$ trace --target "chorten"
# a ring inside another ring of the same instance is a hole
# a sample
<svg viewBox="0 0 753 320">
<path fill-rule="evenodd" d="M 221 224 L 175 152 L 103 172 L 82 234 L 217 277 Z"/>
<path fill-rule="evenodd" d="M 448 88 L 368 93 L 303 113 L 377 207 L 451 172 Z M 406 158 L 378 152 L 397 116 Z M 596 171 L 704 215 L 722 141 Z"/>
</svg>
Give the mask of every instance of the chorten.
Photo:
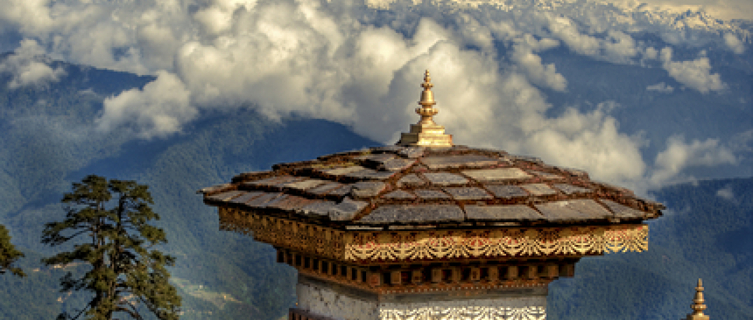
<svg viewBox="0 0 753 320">
<path fill-rule="evenodd" d="M 452 138 L 432 119 L 437 113 L 429 74 L 427 70 L 417 112 L 422 118 L 394 145 L 325 155 L 313 160 L 278 164 L 269 171 L 241 173 L 225 184 L 202 189 L 205 203 L 219 208 L 220 229 L 243 233 L 275 247 L 278 261 L 298 269 L 297 307 L 290 309 L 290 319 L 398 320 L 403 319 L 545 319 L 548 283 L 560 277 L 573 277 L 576 264 L 582 257 L 629 251 L 645 251 L 648 246 L 648 226 L 642 222 L 661 216 L 662 204 L 638 197 L 630 190 L 591 180 L 586 172 L 547 164 L 536 158 L 512 155 L 504 151 L 453 145 Z"/>
<path fill-rule="evenodd" d="M 420 120 L 415 124 L 410 126 L 410 133 L 401 133 L 401 138 L 397 145 L 410 146 L 408 145 L 434 147 L 450 147 L 453 145 L 452 140 L 452 136 L 445 134 L 445 127 L 436 124 L 433 120 L 433 116 L 440 112 L 434 106 L 436 103 L 433 96 L 431 79 L 428 69 L 425 73 L 424 81 L 421 85 L 424 89 L 421 94 L 421 98 L 418 104 L 422 106 L 415 109 L 415 112 L 421 116 Z"/>
</svg>

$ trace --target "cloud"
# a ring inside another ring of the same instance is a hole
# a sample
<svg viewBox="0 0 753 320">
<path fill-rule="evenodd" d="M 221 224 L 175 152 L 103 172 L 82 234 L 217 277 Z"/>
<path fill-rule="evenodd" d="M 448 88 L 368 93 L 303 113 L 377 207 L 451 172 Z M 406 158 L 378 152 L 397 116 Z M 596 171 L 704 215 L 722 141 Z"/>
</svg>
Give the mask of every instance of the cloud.
<svg viewBox="0 0 753 320">
<path fill-rule="evenodd" d="M 710 74 L 711 66 L 708 57 L 701 57 L 695 60 L 683 61 L 677 62 L 672 60 L 672 48 L 666 47 L 660 51 L 660 58 L 663 63 L 663 67 L 669 74 L 672 78 L 686 86 L 695 89 L 704 94 L 710 91 L 720 91 L 725 88 L 725 84 L 721 80 L 719 73 Z"/>
<path fill-rule="evenodd" d="M 670 183 L 679 182 L 688 178 L 681 175 L 682 171 L 687 168 L 694 167 L 707 167 L 727 164 L 732 165 L 738 162 L 737 158 L 729 147 L 720 144 L 718 139 L 707 139 L 704 141 L 694 140 L 690 143 L 686 143 L 684 138 L 680 135 L 674 135 L 667 139 L 667 148 L 658 154 L 655 160 L 654 169 L 650 178 L 650 183 L 656 186 L 661 186 Z"/>
<path fill-rule="evenodd" d="M 199 110 L 190 104 L 190 94 L 181 80 L 174 75 L 166 72 L 159 72 L 156 80 L 147 84 L 142 90 L 132 89 L 105 99 L 102 115 L 94 121 L 100 131 L 108 132 L 116 129 L 129 131 L 137 134 L 143 138 L 161 137 L 181 131 L 182 125 L 191 120 L 195 119 Z"/>
<path fill-rule="evenodd" d="M 716 194 L 718 196 L 726 200 L 731 201 L 736 201 L 736 199 L 733 191 L 730 185 L 725 186 L 727 187 L 718 190 Z"/>
<path fill-rule="evenodd" d="M 14 89 L 26 86 L 42 86 L 49 82 L 58 82 L 61 76 L 65 75 L 65 71 L 59 67 L 54 69 L 47 64 L 44 55 L 45 51 L 36 41 L 27 39 L 22 41 L 20 46 L 10 55 L 4 61 L 0 62 L 0 73 L 9 73 L 11 76 L 11 80 L 8 85 L 10 89 Z"/>
<path fill-rule="evenodd" d="M 656 84 L 647 86 L 646 89 L 648 91 L 654 91 L 662 93 L 671 93 L 675 90 L 674 89 L 673 87 L 668 85 L 663 82 L 661 82 Z"/>
<path fill-rule="evenodd" d="M 202 113 L 220 109 L 253 108 L 274 121 L 293 114 L 335 121 L 350 126 L 357 133 L 389 145 L 418 118 L 413 112 L 419 96 L 421 78 L 425 69 L 431 69 L 440 113 L 436 118 L 460 144 L 503 148 L 513 153 L 536 155 L 551 163 L 585 169 L 595 178 L 617 183 L 632 183 L 657 172 L 641 158 L 642 138 L 621 132 L 617 121 L 609 112 L 613 103 L 605 102 L 590 110 L 575 105 L 560 114 L 552 114 L 552 106 L 539 88 L 567 91 L 568 82 L 553 63 L 543 63 L 542 51 L 566 47 L 571 53 L 613 63 L 632 64 L 638 59 L 659 59 L 659 51 L 635 40 L 632 35 L 648 31 L 631 16 L 572 10 L 579 4 L 562 3 L 566 16 L 541 7 L 515 11 L 498 1 L 498 10 L 488 6 L 482 11 L 467 11 L 409 1 L 367 1 L 381 9 L 375 10 L 345 2 L 240 0 L 172 1 L 92 1 L 0 0 L 9 3 L 13 9 L 0 13 L 0 25 L 9 30 L 15 28 L 24 38 L 35 39 L 57 57 L 97 67 L 158 76 L 141 90 L 133 89 L 105 99 L 104 109 L 94 123 L 99 131 L 124 132 L 143 138 L 162 137 L 179 132 Z M 671 49 L 664 49 L 661 62 L 673 78 L 685 86 L 704 92 L 718 90 L 723 85 L 718 74 L 710 74 L 709 59 L 677 62 L 671 60 Z M 658 180 L 669 181 L 683 172 L 670 170 L 669 160 L 655 161 L 666 172 Z M 673 87 L 659 83 L 646 90 L 672 91 Z M 682 167 L 694 166 L 689 159 Z"/>
<path fill-rule="evenodd" d="M 658 59 L 659 55 L 659 53 L 656 49 L 652 47 L 649 47 L 644 50 L 643 55 L 644 59 L 655 60 L 653 59 Z"/>
<path fill-rule="evenodd" d="M 546 22 L 546 26 L 551 33 L 552 37 L 560 40 L 576 53 L 615 63 L 630 63 L 633 58 L 637 56 L 639 51 L 633 38 L 629 35 L 621 31 L 615 30 L 606 30 L 606 36 L 601 38 L 583 33 L 581 33 L 579 25 L 580 23 L 565 17 L 546 12 L 540 15 Z"/>
<path fill-rule="evenodd" d="M 727 33 L 725 34 L 724 35 L 724 42 L 730 50 L 737 54 L 741 54 L 745 52 L 745 47 L 744 43 L 733 34 L 731 33 Z"/>
<path fill-rule="evenodd" d="M 628 183 L 633 180 L 640 179 L 644 174 L 646 167 L 640 151 L 643 141 L 638 137 L 632 137 L 619 132 L 617 120 L 605 113 L 610 103 L 603 103 L 589 113 L 583 114 L 572 108 L 568 109 L 561 117 L 545 120 L 541 127 L 530 133 L 528 140 L 528 147 L 531 152 L 560 165 L 568 167 L 587 168 L 592 177 L 613 182 Z"/>
<path fill-rule="evenodd" d="M 690 10 L 695 11 L 705 11 L 717 18 L 722 19 L 742 19 L 751 20 L 750 12 L 753 12 L 753 2 L 746 0 L 717 0 L 713 1 L 703 0 L 642 0 L 638 1 L 632 0 L 607 0 L 609 2 L 633 8 L 638 6 L 642 6 L 643 10 L 659 10 L 680 13 Z"/>
<path fill-rule="evenodd" d="M 540 56 L 532 52 L 540 51 L 555 47 L 559 45 L 558 41 L 551 39 L 546 39 L 536 40 L 531 34 L 527 34 L 521 38 L 515 39 L 511 56 L 511 60 L 519 67 L 523 70 L 531 81 L 538 85 L 550 88 L 559 91 L 565 91 L 567 85 L 567 81 L 561 74 L 557 73 L 555 65 L 551 63 L 544 65 Z"/>
</svg>

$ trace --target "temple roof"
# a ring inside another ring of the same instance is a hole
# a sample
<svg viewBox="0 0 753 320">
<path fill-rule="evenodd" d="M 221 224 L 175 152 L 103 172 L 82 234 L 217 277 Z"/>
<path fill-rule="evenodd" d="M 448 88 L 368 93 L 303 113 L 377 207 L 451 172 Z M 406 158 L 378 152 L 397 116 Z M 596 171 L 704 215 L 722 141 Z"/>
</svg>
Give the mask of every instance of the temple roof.
<svg viewBox="0 0 753 320">
<path fill-rule="evenodd" d="M 395 145 L 326 155 L 310 161 L 277 164 L 269 171 L 243 173 L 234 177 L 230 183 L 202 189 L 205 204 L 228 207 L 350 230 L 412 229 L 496 226 L 575 225 L 634 223 L 659 217 L 664 206 L 659 203 L 637 197 L 630 190 L 591 180 L 584 171 L 548 165 L 535 158 L 511 155 L 503 151 L 456 146 L 441 148 Z"/>
<path fill-rule="evenodd" d="M 437 114 L 430 75 L 427 69 L 421 86 L 423 90 L 416 113 L 421 117 L 396 145 L 326 155 L 310 161 L 276 164 L 271 171 L 243 173 L 233 178 L 231 183 L 200 190 L 207 204 L 244 210 L 352 230 L 413 229 L 493 226 L 578 225 L 633 223 L 659 217 L 664 205 L 637 197 L 629 190 L 590 180 L 586 172 L 548 165 L 535 158 L 515 156 L 500 150 L 479 149 L 453 145 L 451 135 L 445 134 L 444 127 L 436 124 L 432 117 Z"/>
</svg>

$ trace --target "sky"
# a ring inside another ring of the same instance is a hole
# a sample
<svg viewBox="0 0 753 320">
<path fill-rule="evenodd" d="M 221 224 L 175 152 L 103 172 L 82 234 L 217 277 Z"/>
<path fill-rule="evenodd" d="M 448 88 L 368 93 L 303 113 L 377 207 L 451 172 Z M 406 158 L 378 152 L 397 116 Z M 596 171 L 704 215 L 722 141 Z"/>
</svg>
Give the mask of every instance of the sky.
<svg viewBox="0 0 753 320">
<path fill-rule="evenodd" d="M 511 153 L 536 155 L 554 164 L 585 169 L 598 179 L 648 191 L 685 178 L 685 168 L 740 163 L 739 148 L 717 138 L 685 139 L 680 133 L 666 137 L 666 148 L 651 159 L 641 152 L 647 140 L 620 130 L 619 121 L 609 112 L 616 107 L 613 101 L 601 101 L 589 110 L 570 108 L 557 116 L 547 113 L 553 107 L 543 90 L 566 93 L 571 84 L 554 63 L 545 62 L 541 55 L 560 49 L 597 61 L 621 65 L 645 65 L 662 70 L 678 84 L 659 82 L 645 89 L 658 93 L 697 92 L 704 95 L 721 94 L 730 88 L 703 49 L 712 45 L 738 56 L 751 51 L 749 30 L 741 30 L 728 19 L 752 20 L 753 2 L 749 0 L 650 0 L 645 3 L 629 0 L 607 2 L 586 0 L 542 1 L 519 0 L 505 1 L 336 1 L 174 0 L 145 1 L 129 0 L 0 0 L 0 30 L 2 50 L 14 53 L 0 65 L 0 71 L 12 74 L 11 90 L 60 80 L 66 73 L 37 58 L 43 55 L 59 60 L 157 77 L 142 89 L 128 90 L 105 99 L 103 112 L 90 122 L 95 132 L 127 128 L 135 139 L 161 139 L 177 134 L 208 111 L 254 108 L 274 122 L 295 115 L 335 121 L 351 127 L 356 133 L 389 145 L 418 117 L 413 114 L 424 70 L 430 67 L 440 112 L 436 119 L 454 135 L 456 143 L 505 149 Z M 655 33 L 666 45 L 655 47 L 636 39 L 640 33 Z M 753 137 L 753 130 L 738 133 L 744 147 Z M 688 10 L 708 13 L 679 16 Z M 678 55 L 678 48 L 695 53 Z M 499 45 L 508 49 L 500 55 Z"/>
</svg>

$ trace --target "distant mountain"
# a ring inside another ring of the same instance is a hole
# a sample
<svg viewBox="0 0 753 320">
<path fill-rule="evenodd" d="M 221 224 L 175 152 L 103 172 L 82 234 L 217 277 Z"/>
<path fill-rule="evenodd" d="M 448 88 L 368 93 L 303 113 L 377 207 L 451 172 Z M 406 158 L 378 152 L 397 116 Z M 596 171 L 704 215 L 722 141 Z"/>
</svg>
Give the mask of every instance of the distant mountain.
<svg viewBox="0 0 753 320">
<path fill-rule="evenodd" d="M 583 259 L 576 265 L 575 278 L 556 280 L 550 287 L 550 295 L 548 301 L 549 319 L 679 319 L 690 313 L 696 280 L 702 277 L 708 315 L 713 319 L 749 319 L 753 311 L 753 178 L 700 181 L 696 184 L 677 185 L 658 191 L 654 196 L 669 207 L 664 216 L 649 223 L 649 251 L 641 253 L 617 254 Z"/>
<path fill-rule="evenodd" d="M 248 108 L 231 111 L 208 111 L 178 134 L 165 139 L 136 140 L 119 132 L 98 132 L 92 122 L 101 111 L 103 99 L 124 90 L 142 87 L 153 78 L 51 61 L 45 62 L 66 72 L 58 82 L 12 89 L 5 85 L 10 79 L 0 78 L 0 177 L 0 222 L 8 227 L 14 242 L 28 255 L 21 263 L 30 275 L 29 280 L 0 276 L 0 319 L 50 319 L 60 310 L 80 307 L 85 297 L 57 292 L 60 270 L 40 267 L 38 260 L 54 251 L 38 243 L 44 222 L 60 219 L 64 213 L 58 202 L 71 185 L 89 173 L 120 179 L 134 179 L 149 185 L 155 200 L 155 210 L 163 216 L 158 225 L 166 229 L 169 242 L 163 249 L 179 258 L 172 276 L 184 299 L 184 319 L 278 319 L 294 301 L 295 273 L 290 267 L 275 263 L 273 248 L 240 235 L 219 231 L 217 214 L 194 193 L 197 189 L 227 181 L 240 172 L 269 169 L 273 163 L 310 159 L 323 154 L 376 145 L 342 125 L 326 121 L 291 117 L 275 123 Z M 654 192 L 670 209 L 665 216 L 651 223 L 650 251 L 644 253 L 585 258 L 577 265 L 575 279 L 558 279 L 550 288 L 549 319 L 673 319 L 686 315 L 697 277 L 705 280 L 710 315 L 722 319 L 743 319 L 753 312 L 753 267 L 750 244 L 753 231 L 753 179 L 700 181 L 697 185 L 679 185 Z M 689 138 L 714 136 L 729 137 L 750 128 L 751 110 L 734 103 L 734 99 L 751 99 L 751 90 L 731 97 L 712 94 L 668 95 L 645 91 L 646 86 L 660 82 L 676 85 L 667 75 L 655 70 L 647 72 L 640 66 L 588 61 L 563 49 L 542 54 L 543 60 L 556 61 L 558 70 L 567 75 L 571 84 L 567 92 L 545 91 L 556 106 L 548 111 L 556 114 L 577 101 L 599 102 L 611 98 L 623 105 L 611 111 L 628 133 L 644 132 L 653 141 L 663 142 L 672 132 L 685 132 Z M 751 69 L 721 68 L 725 81 L 744 87 L 751 78 Z M 747 63 L 725 53 L 717 53 L 731 65 Z M 644 41 L 662 41 L 648 36 Z"/>
<path fill-rule="evenodd" d="M 442 5 L 466 8 L 488 6 L 506 12 L 549 12 L 589 24 L 595 22 L 603 26 L 607 26 L 632 32 L 639 31 L 658 33 L 669 31 L 678 31 L 693 32 L 697 35 L 717 36 L 723 33 L 728 32 L 741 36 L 747 41 L 751 41 L 751 30 L 749 21 L 741 20 L 735 20 L 727 21 L 713 17 L 704 11 L 683 10 L 660 8 L 638 1 L 632 2 L 626 1 L 622 2 L 593 0 L 571 0 L 567 1 L 553 0 L 460 1 L 454 0 L 437 1 Z"/>
</svg>

